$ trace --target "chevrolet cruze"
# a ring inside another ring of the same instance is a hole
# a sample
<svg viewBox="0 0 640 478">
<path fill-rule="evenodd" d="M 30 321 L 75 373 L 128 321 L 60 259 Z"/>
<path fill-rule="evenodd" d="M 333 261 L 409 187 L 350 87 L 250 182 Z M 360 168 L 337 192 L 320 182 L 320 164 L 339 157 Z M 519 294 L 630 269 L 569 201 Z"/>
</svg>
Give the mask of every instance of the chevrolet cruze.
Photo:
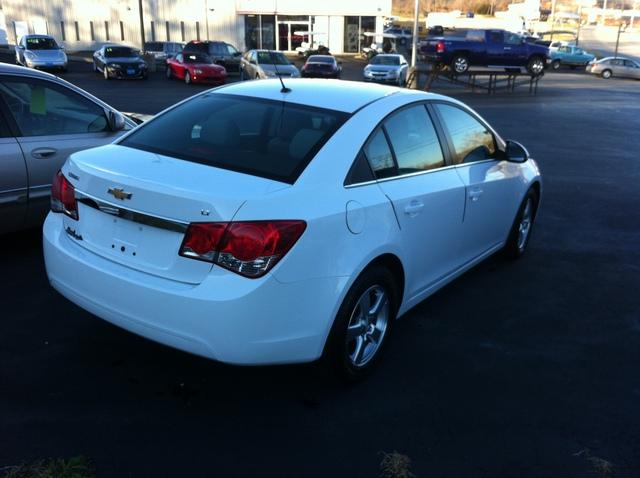
<svg viewBox="0 0 640 478">
<path fill-rule="evenodd" d="M 238 83 L 210 90 L 175 105 L 108 146 L 73 154 L 55 177 L 50 212 L 44 226 L 44 252 L 48 277 L 54 288 L 84 309 L 125 329 L 170 346 L 213 359 L 236 364 L 268 364 L 313 361 L 323 356 L 349 378 L 361 378 L 378 362 L 398 317 L 483 259 L 501 249 L 515 259 L 525 252 L 541 197 L 541 175 L 535 162 L 518 142 L 504 141 L 478 114 L 456 100 L 424 92 L 335 80 L 287 80 L 284 88 L 278 80 Z"/>
</svg>

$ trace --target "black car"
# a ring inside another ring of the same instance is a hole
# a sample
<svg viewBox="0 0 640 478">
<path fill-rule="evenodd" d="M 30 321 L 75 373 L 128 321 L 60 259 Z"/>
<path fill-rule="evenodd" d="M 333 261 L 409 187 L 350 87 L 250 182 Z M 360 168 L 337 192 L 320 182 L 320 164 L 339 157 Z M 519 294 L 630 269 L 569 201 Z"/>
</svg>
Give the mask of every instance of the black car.
<svg viewBox="0 0 640 478">
<path fill-rule="evenodd" d="M 200 53 L 208 55 L 214 63 L 224 66 L 228 72 L 238 72 L 239 70 L 241 55 L 237 48 L 232 45 L 222 41 L 190 41 L 184 48 L 183 53 Z"/>
<path fill-rule="evenodd" d="M 304 77 L 329 78 L 340 78 L 341 67 L 334 57 L 329 55 L 311 55 L 301 69 L 301 76 Z"/>
<path fill-rule="evenodd" d="M 118 45 L 105 45 L 94 53 L 93 58 L 93 68 L 95 72 L 101 72 L 106 80 L 114 78 L 120 79 L 131 78 L 146 79 L 148 70 L 147 65 L 140 54 L 139 50 L 131 47 Z"/>
</svg>

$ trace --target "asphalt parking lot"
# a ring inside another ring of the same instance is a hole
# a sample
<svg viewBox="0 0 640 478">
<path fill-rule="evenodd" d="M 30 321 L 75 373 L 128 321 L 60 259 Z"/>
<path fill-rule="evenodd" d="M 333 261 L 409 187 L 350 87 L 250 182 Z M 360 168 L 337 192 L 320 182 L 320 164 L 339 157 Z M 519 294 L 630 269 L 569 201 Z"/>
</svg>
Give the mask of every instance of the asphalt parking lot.
<svg viewBox="0 0 640 478">
<path fill-rule="evenodd" d="M 379 476 L 383 454 L 396 451 L 412 459 L 411 471 L 418 477 L 640 477 L 640 166 L 640 81 L 602 80 L 576 71 L 546 74 L 535 97 L 522 90 L 490 96 L 436 83 L 435 91 L 456 96 L 478 110 L 503 136 L 524 143 L 545 174 L 543 203 L 528 251 L 523 260 L 510 264 L 496 255 L 409 312 L 399 323 L 382 365 L 368 381 L 346 388 L 312 366 L 244 368 L 219 364 L 158 345 L 107 324 L 64 299 L 49 286 L 44 271 L 39 230 L 0 237 L 0 270 L 2 277 L 0 336 L 0 467 L 47 457 L 87 456 L 101 477 L 247 476 L 276 477 Z M 204 88 L 166 80 L 160 71 L 146 81 L 106 81 L 90 72 L 89 64 L 74 63 L 65 78 L 122 110 L 152 114 Z M 345 77 L 356 79 L 363 64 L 345 59 Z"/>
</svg>

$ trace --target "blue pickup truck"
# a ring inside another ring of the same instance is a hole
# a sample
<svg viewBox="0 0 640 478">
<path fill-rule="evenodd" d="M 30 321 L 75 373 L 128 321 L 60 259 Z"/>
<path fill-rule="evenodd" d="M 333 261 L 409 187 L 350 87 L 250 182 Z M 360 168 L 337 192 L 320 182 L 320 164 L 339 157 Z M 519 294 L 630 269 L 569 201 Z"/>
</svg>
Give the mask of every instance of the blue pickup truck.
<svg viewBox="0 0 640 478">
<path fill-rule="evenodd" d="M 440 36 L 431 36 L 419 44 L 419 53 L 429 61 L 450 66 L 452 71 L 459 75 L 467 72 L 470 66 L 497 67 L 506 69 L 519 68 L 526 68 L 527 72 L 533 76 L 542 74 L 549 60 L 549 51 L 546 46 L 528 42 L 521 35 L 503 30 L 478 30 L 471 29 L 446 32 Z"/>
</svg>

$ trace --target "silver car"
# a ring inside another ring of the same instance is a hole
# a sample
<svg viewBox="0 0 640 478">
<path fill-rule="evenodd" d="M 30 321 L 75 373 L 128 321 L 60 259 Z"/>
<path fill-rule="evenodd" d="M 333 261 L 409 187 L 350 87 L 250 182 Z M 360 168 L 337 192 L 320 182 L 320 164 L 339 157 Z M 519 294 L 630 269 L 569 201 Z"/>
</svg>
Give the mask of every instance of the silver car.
<svg viewBox="0 0 640 478">
<path fill-rule="evenodd" d="M 0 233 L 8 232 L 41 225 L 49 208 L 49 200 L 52 178 L 71 153 L 112 142 L 125 131 L 134 128 L 136 124 L 114 109 L 86 92 L 51 74 L 6 64 L 0 64 L 0 126 Z"/>
<path fill-rule="evenodd" d="M 406 83 L 408 72 L 408 63 L 402 54 L 378 54 L 372 58 L 369 64 L 364 67 L 363 74 L 364 81 L 371 81 L 395 84 L 402 87 Z"/>
<path fill-rule="evenodd" d="M 284 78 L 289 77 L 300 77 L 300 73 L 297 67 L 291 63 L 283 53 L 278 51 L 264 50 L 251 50 L 242 55 L 240 66 L 240 76 L 241 80 L 272 78 L 279 76 Z"/>
<path fill-rule="evenodd" d="M 586 67 L 586 71 L 592 74 L 600 75 L 602 78 L 607 79 L 611 78 L 612 76 L 629 78 L 640 79 L 640 63 L 627 58 L 617 57 L 608 57 L 597 61 L 589 63 Z"/>
<path fill-rule="evenodd" d="M 15 50 L 16 56 L 16 63 L 30 68 L 57 69 L 66 70 L 68 63 L 67 55 L 57 43 L 53 37 L 45 35 L 25 35 L 20 40 L 16 46 Z"/>
</svg>

